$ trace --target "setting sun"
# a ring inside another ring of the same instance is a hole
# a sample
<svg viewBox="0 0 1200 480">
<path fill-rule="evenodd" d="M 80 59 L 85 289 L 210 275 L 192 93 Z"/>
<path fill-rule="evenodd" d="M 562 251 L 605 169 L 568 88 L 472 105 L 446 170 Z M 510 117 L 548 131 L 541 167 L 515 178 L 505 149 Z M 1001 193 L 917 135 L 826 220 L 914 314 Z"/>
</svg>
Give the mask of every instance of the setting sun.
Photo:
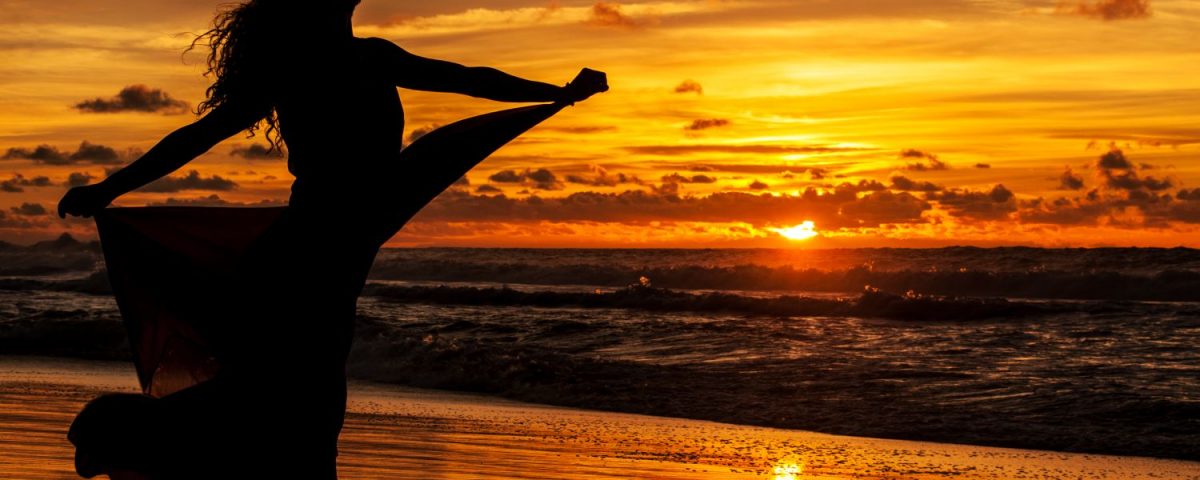
<svg viewBox="0 0 1200 480">
<path fill-rule="evenodd" d="M 813 221 L 805 221 L 802 223 L 792 227 L 780 229 L 771 229 L 786 238 L 792 240 L 801 241 L 810 239 L 819 235 L 816 229 Z"/>
</svg>

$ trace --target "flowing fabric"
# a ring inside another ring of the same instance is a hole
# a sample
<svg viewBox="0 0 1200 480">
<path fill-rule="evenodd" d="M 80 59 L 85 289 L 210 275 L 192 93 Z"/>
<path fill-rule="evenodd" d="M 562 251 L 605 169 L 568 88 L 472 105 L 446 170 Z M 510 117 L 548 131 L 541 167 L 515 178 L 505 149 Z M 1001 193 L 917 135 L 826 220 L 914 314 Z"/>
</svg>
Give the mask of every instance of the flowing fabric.
<svg viewBox="0 0 1200 480">
<path fill-rule="evenodd" d="M 545 104 L 494 112 L 453 123 L 421 137 L 379 170 L 377 178 L 361 179 L 363 187 L 353 198 L 296 201 L 285 207 L 259 208 L 199 207 L 108 208 L 96 218 L 110 281 L 127 330 L 139 381 L 145 394 L 158 398 L 153 437 L 163 439 L 146 448 L 165 478 L 194 478 L 227 474 L 236 463 L 238 475 L 263 474 L 317 478 L 335 478 L 336 443 L 345 409 L 345 361 L 352 337 L 355 304 L 377 250 L 425 205 L 497 149 L 562 109 L 563 104 Z M 295 459 L 290 465 L 240 466 L 264 457 Z M 203 464 L 192 462 L 197 455 L 206 458 Z"/>
<path fill-rule="evenodd" d="M 143 207 L 139 208 L 109 208 L 96 218 L 110 281 L 127 330 L 138 378 L 144 393 L 159 398 L 212 378 L 218 368 L 205 322 L 206 316 L 222 314 L 220 285 L 230 285 L 234 280 L 239 260 L 251 246 L 283 212 L 284 208 Z"/>
<path fill-rule="evenodd" d="M 96 218 L 109 276 L 115 296 L 128 331 L 138 377 L 145 394 L 162 397 L 211 378 L 219 367 L 212 355 L 213 333 L 206 325 L 209 316 L 229 316 L 219 290 L 232 283 L 252 246 L 285 212 L 287 208 L 167 207 L 108 208 Z M 366 230 L 372 243 L 383 244 L 430 200 L 497 149 L 560 110 L 563 106 L 551 104 L 504 110 L 466 119 L 430 132 L 405 149 L 396 165 L 404 170 L 406 178 L 395 192 L 370 192 L 374 205 L 364 206 L 379 222 Z"/>
</svg>

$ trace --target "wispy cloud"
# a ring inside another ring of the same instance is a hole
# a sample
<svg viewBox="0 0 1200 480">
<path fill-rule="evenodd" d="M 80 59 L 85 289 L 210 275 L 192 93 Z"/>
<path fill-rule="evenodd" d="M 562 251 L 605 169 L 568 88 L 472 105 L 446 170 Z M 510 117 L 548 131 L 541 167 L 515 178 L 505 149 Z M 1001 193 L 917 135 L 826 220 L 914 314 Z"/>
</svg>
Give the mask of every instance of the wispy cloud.
<svg viewBox="0 0 1200 480">
<path fill-rule="evenodd" d="M 1150 0 L 1074 0 L 1060 2 L 1056 11 L 1061 14 L 1067 14 L 1078 15 L 1096 18 L 1108 21 L 1147 18 L 1153 15 L 1150 5 Z"/>
</svg>

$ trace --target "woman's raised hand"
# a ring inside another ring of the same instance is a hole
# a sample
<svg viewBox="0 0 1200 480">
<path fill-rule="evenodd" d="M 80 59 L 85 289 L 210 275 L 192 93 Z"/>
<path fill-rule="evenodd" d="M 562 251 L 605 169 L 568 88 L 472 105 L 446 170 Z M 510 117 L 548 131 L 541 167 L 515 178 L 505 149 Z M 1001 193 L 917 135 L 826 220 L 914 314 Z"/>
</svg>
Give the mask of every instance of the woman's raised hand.
<svg viewBox="0 0 1200 480">
<path fill-rule="evenodd" d="M 584 100 L 597 93 L 607 92 L 609 88 L 606 73 L 593 70 L 587 68 L 583 68 L 574 80 L 573 80 L 565 86 L 566 103 L 573 103 Z"/>
<path fill-rule="evenodd" d="M 68 215 L 91 217 L 109 205 L 116 197 L 100 184 L 72 188 L 63 196 L 58 205 L 58 213 L 60 217 L 64 218 Z"/>
</svg>

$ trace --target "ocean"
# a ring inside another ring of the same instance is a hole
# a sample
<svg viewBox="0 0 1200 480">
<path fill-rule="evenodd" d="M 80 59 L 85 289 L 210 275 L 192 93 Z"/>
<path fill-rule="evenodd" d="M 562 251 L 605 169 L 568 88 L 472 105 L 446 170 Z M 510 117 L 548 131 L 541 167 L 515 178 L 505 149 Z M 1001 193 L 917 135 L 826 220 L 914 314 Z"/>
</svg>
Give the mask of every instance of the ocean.
<svg viewBox="0 0 1200 480">
<path fill-rule="evenodd" d="M 388 249 L 381 253 L 360 304 L 356 340 L 347 370 L 355 378 L 414 386 L 477 392 L 542 403 L 852 435 L 1200 460 L 1200 251 L 1191 249 L 1135 249 L 942 248 L 936 249 L 758 250 Z M 62 239 L 29 247 L 0 245 L 0 354 L 122 359 L 129 355 L 123 327 L 109 291 L 96 245 Z"/>
</svg>

